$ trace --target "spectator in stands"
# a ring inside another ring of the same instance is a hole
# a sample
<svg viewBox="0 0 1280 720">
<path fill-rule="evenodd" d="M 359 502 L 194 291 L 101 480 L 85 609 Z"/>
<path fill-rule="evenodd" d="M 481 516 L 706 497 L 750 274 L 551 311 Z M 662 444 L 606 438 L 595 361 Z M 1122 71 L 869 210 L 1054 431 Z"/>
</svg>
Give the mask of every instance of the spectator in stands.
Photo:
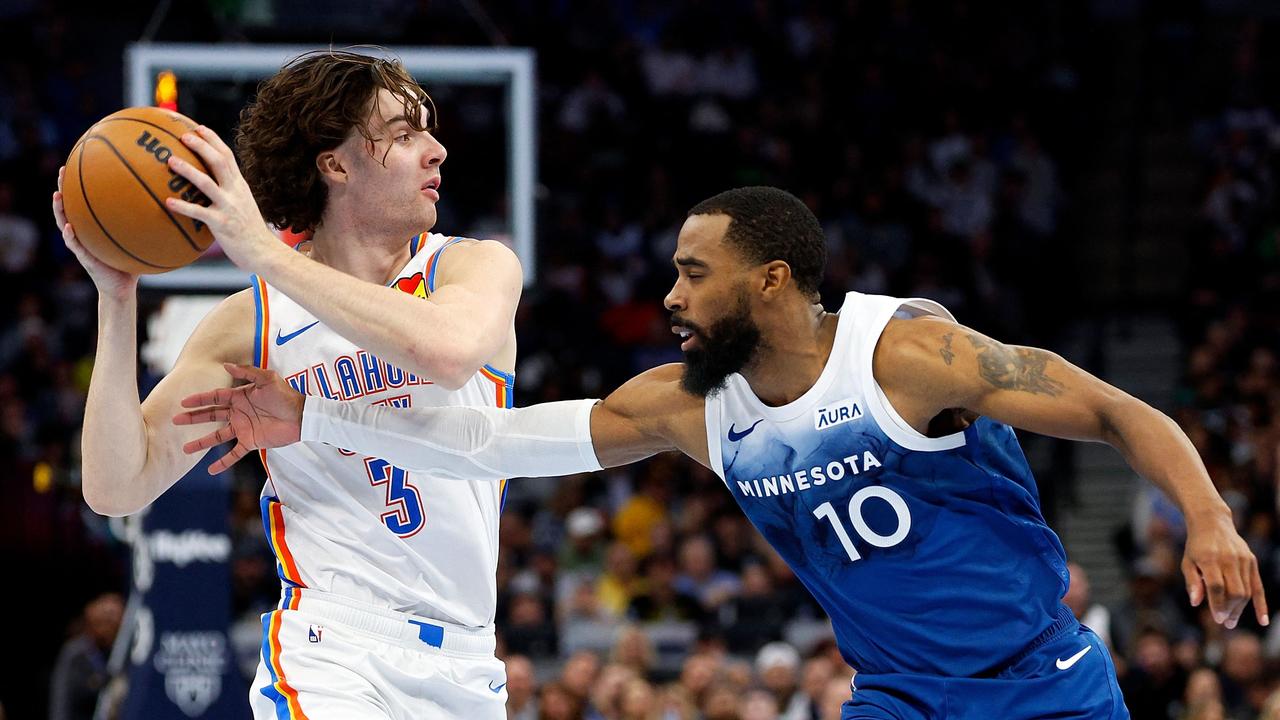
<svg viewBox="0 0 1280 720">
<path fill-rule="evenodd" d="M 679 563 L 680 571 L 674 582 L 676 591 L 697 598 L 706 612 L 714 612 L 724 603 L 739 593 L 741 581 L 732 573 L 717 568 L 715 564 L 714 548 L 709 538 L 703 535 L 696 535 L 685 540 L 680 549 Z"/>
<path fill-rule="evenodd" d="M 117 593 L 106 593 L 91 600 L 84 608 L 77 633 L 63 645 L 54 670 L 50 690 L 50 720 L 92 720 L 99 696 L 109 679 L 107 660 L 122 621 L 124 606 L 122 598 Z"/>
<path fill-rule="evenodd" d="M 820 712 L 817 717 L 821 720 L 840 720 L 843 704 L 850 700 L 851 690 L 850 683 L 841 677 L 834 677 L 827 682 L 819 699 L 819 706 Z"/>
<path fill-rule="evenodd" d="M 1185 674 L 1175 661 L 1171 644 L 1164 632 L 1155 628 L 1148 628 L 1139 632 L 1135 641 L 1134 660 L 1121 684 L 1133 720 L 1167 720 L 1172 707 L 1182 699 L 1186 682 Z"/>
<path fill-rule="evenodd" d="M 603 567 L 604 549 L 602 541 L 604 525 L 599 512 L 591 507 L 579 507 L 569 512 L 565 520 L 566 541 L 559 555 L 559 565 L 566 573 L 594 575 Z"/>
<path fill-rule="evenodd" d="M 1070 608 L 1077 620 L 1094 631 L 1114 654 L 1115 650 L 1111 638 L 1111 624 L 1110 611 L 1102 604 L 1093 602 L 1091 595 L 1091 588 L 1087 572 L 1077 563 L 1071 561 L 1068 565 L 1070 581 L 1068 589 L 1062 600 Z"/>
<path fill-rule="evenodd" d="M 1269 693 L 1263 673 L 1263 660 L 1261 644 L 1257 636 L 1251 632 L 1235 631 L 1227 636 L 1220 668 L 1225 705 L 1232 716 L 1246 717 L 1259 713 Z"/>
<path fill-rule="evenodd" d="M 743 569 L 741 577 L 741 593 L 726 602 L 718 616 L 728 648 L 737 654 L 747 654 L 759 647 L 761 642 L 781 639 L 784 625 L 791 617 L 786 608 L 785 598 L 774 592 L 771 579 L 763 565 L 757 562 L 751 562 Z"/>
<path fill-rule="evenodd" d="M 566 662 L 560 676 L 560 681 L 567 690 L 585 702 L 589 696 L 600 672 L 600 658 L 595 652 L 588 650 L 581 650 L 574 653 Z"/>
<path fill-rule="evenodd" d="M 1192 671 L 1187 681 L 1182 704 L 1184 710 L 1182 714 L 1192 714 L 1196 708 L 1203 708 L 1216 705 L 1223 708 L 1224 713 L 1222 689 L 1221 682 L 1217 674 L 1213 669 L 1206 667 L 1200 667 Z"/>
<path fill-rule="evenodd" d="M 539 710 L 538 720 L 578 720 L 583 717 L 583 707 L 581 701 L 556 680 L 543 685 L 539 694 L 538 705 Z"/>
<path fill-rule="evenodd" d="M 721 659 L 717 656 L 706 652 L 690 654 L 683 664 L 678 684 L 683 692 L 697 705 L 703 701 L 708 690 L 719 678 L 721 667 Z"/>
<path fill-rule="evenodd" d="M 548 614 L 542 599 L 532 593 L 519 593 L 511 599 L 509 612 L 510 620 L 501 630 L 509 652 L 539 658 L 553 657 L 557 653 L 558 644 L 556 628 Z"/>
<path fill-rule="evenodd" d="M 661 711 L 657 703 L 657 697 L 650 683 L 639 677 L 634 677 L 624 683 L 619 697 L 617 717 L 621 720 L 662 720 Z"/>
<path fill-rule="evenodd" d="M 667 519 L 670 496 L 667 478 L 651 471 L 645 471 L 640 483 L 639 491 L 626 500 L 614 516 L 612 523 L 613 534 L 618 540 L 626 544 L 637 558 L 646 558 L 652 550 L 653 530 Z"/>
<path fill-rule="evenodd" d="M 619 664 L 609 663 L 601 670 L 597 681 L 591 691 L 589 701 L 585 707 L 585 717 L 589 720 L 616 720 L 618 707 L 624 687 L 629 681 L 638 677 L 634 669 Z"/>
<path fill-rule="evenodd" d="M 596 584 L 596 590 L 602 609 L 616 617 L 624 617 L 641 587 L 641 580 L 638 576 L 636 559 L 627 545 L 615 541 L 608 546 L 605 556 L 605 569 Z"/>
<path fill-rule="evenodd" d="M 14 213 L 14 192 L 12 183 L 0 179 L 0 270 L 10 275 L 18 275 L 30 270 L 34 262 L 38 233 L 35 223 L 28 218 Z"/>
<path fill-rule="evenodd" d="M 799 688 L 800 655 L 792 646 L 782 641 L 776 641 L 764 645 L 756 655 L 755 669 L 762 685 L 773 695 L 782 718 L 789 720 L 801 720 L 807 716 L 809 711 L 809 699 Z"/>
<path fill-rule="evenodd" d="M 747 692 L 741 699 L 739 715 L 742 720 L 779 720 L 778 703 L 773 694 L 765 690 L 755 689 Z"/>
<path fill-rule="evenodd" d="M 835 669 L 830 659 L 822 655 L 818 655 L 809 658 L 802 664 L 800 692 L 803 701 L 795 704 L 804 706 L 806 711 L 796 716 L 797 720 L 815 720 L 821 715 L 822 697 L 826 687 L 835 676 Z"/>
<path fill-rule="evenodd" d="M 1111 629 L 1115 646 L 1121 653 L 1127 656 L 1136 651 L 1138 637 L 1146 627 L 1158 631 L 1167 639 L 1180 636 L 1185 629 L 1180 606 L 1171 598 L 1167 588 L 1168 573 L 1154 557 L 1148 556 L 1141 559 L 1134 565 L 1129 594 L 1112 615 Z"/>
<path fill-rule="evenodd" d="M 506 705 L 508 720 L 537 720 L 539 714 L 536 693 L 537 688 L 533 665 L 528 658 L 522 655 L 510 655 L 505 658 L 508 700 Z"/>
<path fill-rule="evenodd" d="M 642 628 L 635 625 L 627 625 L 620 628 L 610 655 L 610 663 L 620 665 L 631 670 L 639 677 L 644 678 L 648 677 L 655 661 L 655 653 L 652 644 Z"/>
<path fill-rule="evenodd" d="M 644 576 L 638 593 L 633 597 L 628 613 L 633 619 L 643 622 L 681 621 L 702 622 L 706 613 L 696 597 L 679 591 L 675 585 L 676 569 L 674 561 L 666 554 L 654 554 L 644 562 Z"/>
<path fill-rule="evenodd" d="M 739 693 L 729 684 L 714 684 L 706 691 L 701 707 L 702 716 L 706 720 L 739 720 L 738 707 Z"/>
<path fill-rule="evenodd" d="M 698 720 L 699 716 L 696 702 L 690 696 L 679 683 L 670 683 L 662 688 L 659 700 L 659 705 L 664 715 L 664 720 Z"/>
</svg>

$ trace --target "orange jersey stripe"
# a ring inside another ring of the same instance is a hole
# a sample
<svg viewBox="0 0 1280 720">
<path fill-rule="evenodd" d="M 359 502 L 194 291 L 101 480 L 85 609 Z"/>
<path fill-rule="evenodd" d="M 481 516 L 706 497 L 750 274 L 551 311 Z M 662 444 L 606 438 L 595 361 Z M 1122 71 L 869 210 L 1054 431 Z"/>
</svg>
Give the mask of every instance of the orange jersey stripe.
<svg viewBox="0 0 1280 720">
<path fill-rule="evenodd" d="M 288 547 L 285 537 L 285 526 L 282 513 L 282 505 L 278 502 L 272 502 L 271 507 L 271 517 L 272 543 L 277 549 L 277 553 L 283 566 L 286 579 L 301 587 L 306 587 L 302 581 L 291 552 Z"/>
</svg>

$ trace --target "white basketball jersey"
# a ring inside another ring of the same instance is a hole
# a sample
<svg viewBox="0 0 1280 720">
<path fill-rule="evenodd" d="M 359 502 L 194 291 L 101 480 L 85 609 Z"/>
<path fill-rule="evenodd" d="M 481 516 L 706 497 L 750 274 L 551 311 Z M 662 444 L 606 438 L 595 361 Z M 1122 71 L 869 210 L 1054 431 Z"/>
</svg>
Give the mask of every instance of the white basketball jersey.
<svg viewBox="0 0 1280 720">
<path fill-rule="evenodd" d="M 392 467 L 388 462 L 317 443 L 303 442 L 261 453 L 268 477 L 260 498 L 264 525 L 277 561 L 280 578 L 287 587 L 313 588 L 374 605 L 470 627 L 492 626 L 495 616 L 499 517 L 506 482 L 445 480 Z M 288 297 L 254 277 L 257 313 L 256 364 L 278 372 L 299 392 L 357 402 L 401 407 L 510 405 L 514 376 L 486 366 L 458 390 L 448 390 L 389 364 L 340 336 Z M 425 299 L 435 288 L 435 267 L 442 251 L 461 239 L 424 233 L 411 241 L 412 256 L 391 286 Z"/>
</svg>

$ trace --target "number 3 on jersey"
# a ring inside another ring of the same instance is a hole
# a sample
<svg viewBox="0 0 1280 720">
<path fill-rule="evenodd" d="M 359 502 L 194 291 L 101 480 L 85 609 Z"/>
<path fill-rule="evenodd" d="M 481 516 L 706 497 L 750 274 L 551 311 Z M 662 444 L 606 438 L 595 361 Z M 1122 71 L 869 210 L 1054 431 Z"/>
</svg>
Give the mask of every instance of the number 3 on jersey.
<svg viewBox="0 0 1280 720">
<path fill-rule="evenodd" d="M 424 525 L 425 515 L 419 493 L 416 487 L 408 482 L 408 473 L 380 458 L 366 458 L 365 463 L 371 485 L 375 487 L 385 485 L 386 504 L 391 510 L 381 515 L 382 522 L 393 532 L 404 539 L 417 533 Z"/>
</svg>

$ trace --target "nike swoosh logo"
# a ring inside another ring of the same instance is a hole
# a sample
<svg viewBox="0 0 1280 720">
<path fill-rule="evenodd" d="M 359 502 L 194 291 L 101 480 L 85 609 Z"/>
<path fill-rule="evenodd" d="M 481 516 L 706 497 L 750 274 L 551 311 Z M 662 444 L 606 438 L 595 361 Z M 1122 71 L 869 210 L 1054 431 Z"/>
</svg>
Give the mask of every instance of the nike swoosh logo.
<svg viewBox="0 0 1280 720">
<path fill-rule="evenodd" d="M 737 442 L 743 439 L 753 431 L 757 425 L 763 422 L 763 418 L 758 420 L 748 428 L 740 432 L 735 432 L 734 427 L 732 423 L 727 436 L 730 442 Z"/>
<path fill-rule="evenodd" d="M 507 683 L 505 682 L 495 688 L 491 680 L 489 684 L 489 688 L 493 693 L 498 693 L 505 687 Z"/>
<path fill-rule="evenodd" d="M 1073 666 L 1086 654 L 1092 649 L 1091 644 L 1065 660 L 1058 658 L 1056 661 L 1056 666 L 1058 670 L 1067 670 Z"/>
<path fill-rule="evenodd" d="M 320 322 L 318 320 L 293 332 L 286 335 L 281 333 L 279 329 L 275 343 L 278 346 L 283 345 L 299 335 L 305 332 Z"/>
</svg>

